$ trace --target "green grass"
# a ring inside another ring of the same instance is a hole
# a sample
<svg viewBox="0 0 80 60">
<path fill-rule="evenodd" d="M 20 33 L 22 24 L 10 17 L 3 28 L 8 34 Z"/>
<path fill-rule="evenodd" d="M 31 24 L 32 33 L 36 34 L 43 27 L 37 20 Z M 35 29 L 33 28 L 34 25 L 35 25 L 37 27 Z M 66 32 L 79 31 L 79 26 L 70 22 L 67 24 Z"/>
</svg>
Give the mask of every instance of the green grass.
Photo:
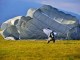
<svg viewBox="0 0 80 60">
<path fill-rule="evenodd" d="M 8 41 L 4 40 L 0 35 L 0 60 L 80 60 L 80 41 L 78 40 L 74 41 L 76 40 L 56 40 L 56 43 L 54 43 L 50 42 L 48 45 L 46 40 L 33 40 L 35 41 L 31 40 L 22 40 L 12 41 Z"/>
</svg>

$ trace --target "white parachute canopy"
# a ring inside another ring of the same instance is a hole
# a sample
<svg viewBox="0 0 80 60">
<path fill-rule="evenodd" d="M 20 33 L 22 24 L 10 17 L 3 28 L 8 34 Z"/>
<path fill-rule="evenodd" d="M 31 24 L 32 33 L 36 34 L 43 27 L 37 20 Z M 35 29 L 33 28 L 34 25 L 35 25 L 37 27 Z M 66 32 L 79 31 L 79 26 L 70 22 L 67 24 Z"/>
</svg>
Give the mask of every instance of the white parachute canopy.
<svg viewBox="0 0 80 60">
<path fill-rule="evenodd" d="M 53 31 L 47 28 L 45 28 L 44 30 L 43 28 L 43 32 L 49 37 L 51 32 Z"/>
<path fill-rule="evenodd" d="M 53 31 L 49 29 L 48 28 L 44 28 L 43 31 L 49 38 L 51 32 Z M 58 33 L 54 32 L 53 32 L 55 36 L 57 34 Z"/>
</svg>

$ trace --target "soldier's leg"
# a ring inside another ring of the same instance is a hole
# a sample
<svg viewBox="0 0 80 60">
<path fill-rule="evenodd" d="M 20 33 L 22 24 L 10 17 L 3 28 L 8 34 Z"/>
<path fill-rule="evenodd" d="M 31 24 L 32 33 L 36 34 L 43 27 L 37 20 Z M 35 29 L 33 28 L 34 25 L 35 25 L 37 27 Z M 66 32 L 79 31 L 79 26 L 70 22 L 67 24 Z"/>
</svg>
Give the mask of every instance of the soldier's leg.
<svg viewBox="0 0 80 60">
<path fill-rule="evenodd" d="M 50 41 L 49 39 L 47 43 L 50 43 Z"/>
<path fill-rule="evenodd" d="M 55 39 L 53 37 L 52 39 L 53 43 L 55 43 Z"/>
<path fill-rule="evenodd" d="M 49 44 L 51 40 L 51 36 L 50 38 L 49 36 L 47 44 L 48 42 Z"/>
</svg>

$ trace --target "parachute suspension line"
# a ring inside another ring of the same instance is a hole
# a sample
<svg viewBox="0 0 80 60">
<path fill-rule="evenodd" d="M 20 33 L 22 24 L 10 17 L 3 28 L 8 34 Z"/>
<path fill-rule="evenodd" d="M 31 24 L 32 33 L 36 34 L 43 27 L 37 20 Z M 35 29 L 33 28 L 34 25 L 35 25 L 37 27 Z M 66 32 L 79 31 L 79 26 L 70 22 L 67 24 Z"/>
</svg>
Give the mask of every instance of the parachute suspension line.
<svg viewBox="0 0 80 60">
<path fill-rule="evenodd" d="M 42 30 L 39 28 L 34 24 L 28 21 L 29 23 L 34 25 L 39 31 L 39 29 Z M 29 32 L 33 34 L 36 33 L 34 32 L 29 29 Z M 21 30 L 21 29 L 20 27 L 20 32 Z M 26 31 L 28 29 L 27 27 Z M 19 26 L 21 27 L 21 25 Z M 37 33 L 36 34 L 37 36 Z M 41 33 L 40 32 L 40 34 L 41 34 Z"/>
<path fill-rule="evenodd" d="M 33 24 L 38 30 L 42 30 L 34 24 L 35 23 L 30 22 L 30 24 Z M 35 32 L 33 32 L 29 29 L 33 34 Z"/>
<path fill-rule="evenodd" d="M 51 19 L 53 21 L 54 20 L 56 22 L 55 20 L 44 13 L 41 13 Z M 63 32 L 62 34 L 64 34 Z"/>
<path fill-rule="evenodd" d="M 49 27 L 54 28 L 50 26 L 42 21 L 34 16 L 34 18 L 35 18 L 39 21 L 45 25 L 49 26 Z"/>
<path fill-rule="evenodd" d="M 34 16 L 35 20 L 36 19 L 45 25 L 47 25 L 41 21 L 39 20 L 41 19 L 39 19 Z M 41 30 L 43 29 L 38 28 Z"/>
<path fill-rule="evenodd" d="M 39 21 L 45 25 L 50 26 L 48 27 L 54 28 L 52 27 L 47 24 L 43 22 L 39 19 L 34 16 L 34 18 L 35 18 Z M 42 30 L 42 29 L 41 28 L 41 30 Z"/>
<path fill-rule="evenodd" d="M 36 28 L 38 28 L 38 30 L 43 30 L 38 27 L 33 23 L 31 22 Z"/>
<path fill-rule="evenodd" d="M 71 28 L 67 26 L 66 27 L 70 29 L 67 31 L 67 38 L 66 39 L 70 38 L 69 37 L 69 31 Z M 44 15 L 53 20 L 53 19 L 44 13 L 41 13 Z M 63 33 L 62 33 L 63 35 L 65 34 Z"/>
<path fill-rule="evenodd" d="M 42 12 L 42 14 L 53 20 L 54 19 L 50 17 L 46 14 Z M 67 27 L 70 29 L 68 26 Z"/>
<path fill-rule="evenodd" d="M 41 13 L 44 15 L 53 20 L 55 20 L 44 13 Z M 70 30 L 71 28 L 67 26 Z"/>
<path fill-rule="evenodd" d="M 25 30 L 28 31 L 33 34 L 35 33 L 29 29 L 30 30 L 27 30 L 28 28 Z M 21 24 L 20 26 L 20 32 L 21 30 Z"/>
<path fill-rule="evenodd" d="M 40 31 L 42 31 L 42 29 L 41 29 L 34 24 L 35 23 L 29 22 L 32 24 Z M 38 33 L 41 34 L 43 33 Z M 36 32 L 35 34 L 37 34 Z"/>
<path fill-rule="evenodd" d="M 34 23 L 30 22 L 32 24 L 37 28 L 39 29 L 37 30 L 41 29 L 37 27 Z"/>
<path fill-rule="evenodd" d="M 69 30 L 68 35 L 69 40 L 71 38 L 69 37 L 72 32 L 73 32 L 74 28 L 78 27 L 79 26 L 74 26 L 76 27 L 73 27 Z"/>
<path fill-rule="evenodd" d="M 33 17 L 42 23 L 43 23 L 44 27 L 46 25 L 50 27 L 52 27 L 48 25 L 39 19 L 37 18 L 33 15 Z M 38 28 L 41 30 L 42 30 L 42 28 Z M 38 16 L 39 16 L 39 15 L 38 14 Z"/>
<path fill-rule="evenodd" d="M 69 39 L 69 33 L 72 28 L 70 28 L 70 27 L 66 25 L 67 28 L 69 28 L 69 30 L 67 30 L 67 38 L 65 39 Z M 43 14 L 49 18 L 53 20 L 54 19 L 50 17 L 44 13 L 41 14 Z M 62 34 L 64 34 L 63 32 Z"/>
<path fill-rule="evenodd" d="M 50 27 L 52 27 L 42 21 L 41 20 L 37 18 L 33 15 L 35 19 L 36 19 L 45 25 L 49 26 Z M 41 28 L 41 30 L 42 30 L 42 29 Z"/>
<path fill-rule="evenodd" d="M 37 18 L 33 15 L 34 17 L 35 18 L 45 25 L 46 25 L 54 29 L 56 29 L 43 22 L 39 19 Z M 61 34 L 66 35 L 64 33 Z M 51 20 L 52 20 L 52 19 L 51 18 Z"/>
</svg>

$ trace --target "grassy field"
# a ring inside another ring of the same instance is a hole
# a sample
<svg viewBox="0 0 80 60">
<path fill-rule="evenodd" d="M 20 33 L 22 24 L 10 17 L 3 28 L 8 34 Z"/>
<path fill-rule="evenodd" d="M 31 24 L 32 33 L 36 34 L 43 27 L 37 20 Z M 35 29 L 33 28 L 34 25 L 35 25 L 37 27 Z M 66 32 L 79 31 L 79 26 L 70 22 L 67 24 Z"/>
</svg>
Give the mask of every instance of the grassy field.
<svg viewBox="0 0 80 60">
<path fill-rule="evenodd" d="M 80 60 L 80 41 L 79 40 L 73 41 L 75 40 L 68 40 L 70 41 L 64 40 L 56 40 L 56 43 L 52 43 L 51 41 L 48 45 L 46 40 L 23 40 L 11 41 L 7 40 L 9 41 L 4 40 L 0 35 L 0 60 Z"/>
</svg>

